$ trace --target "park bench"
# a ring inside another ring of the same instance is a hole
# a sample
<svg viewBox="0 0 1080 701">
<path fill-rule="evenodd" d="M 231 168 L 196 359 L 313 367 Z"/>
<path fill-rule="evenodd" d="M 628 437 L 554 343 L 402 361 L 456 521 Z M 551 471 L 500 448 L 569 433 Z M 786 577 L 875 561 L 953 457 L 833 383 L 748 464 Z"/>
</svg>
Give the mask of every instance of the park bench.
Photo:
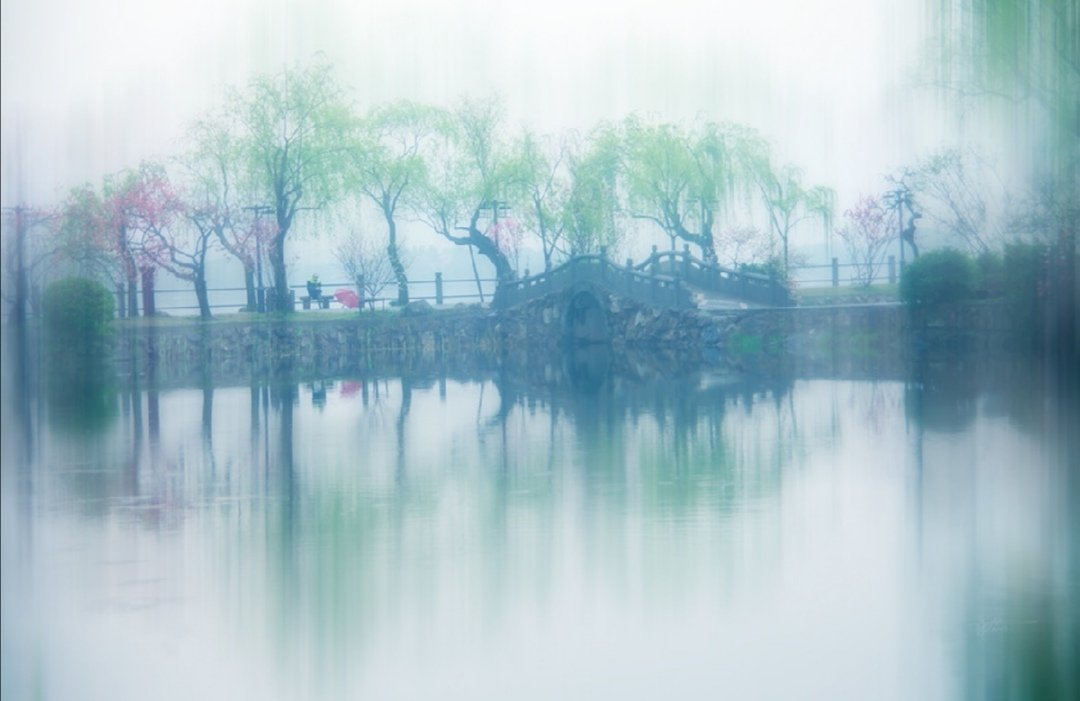
<svg viewBox="0 0 1080 701">
<path fill-rule="evenodd" d="M 330 303 L 334 298 L 330 296 L 320 295 L 317 299 L 310 296 L 301 296 L 300 300 L 304 310 L 308 310 L 312 308 L 312 302 L 314 302 L 318 305 L 317 308 L 325 309 L 329 309 Z"/>
</svg>

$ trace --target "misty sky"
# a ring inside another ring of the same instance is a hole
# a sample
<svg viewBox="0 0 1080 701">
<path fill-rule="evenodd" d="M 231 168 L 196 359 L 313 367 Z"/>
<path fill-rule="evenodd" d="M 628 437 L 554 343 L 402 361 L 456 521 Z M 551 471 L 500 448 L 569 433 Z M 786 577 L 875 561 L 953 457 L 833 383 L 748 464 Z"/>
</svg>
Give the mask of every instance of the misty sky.
<svg viewBox="0 0 1080 701">
<path fill-rule="evenodd" d="M 633 111 L 671 120 L 702 118 L 747 122 L 771 136 L 784 158 L 805 168 L 810 182 L 836 187 L 841 211 L 861 192 L 879 192 L 883 174 L 952 139 L 954 119 L 933 108 L 915 87 L 922 21 L 915 3 L 862 0 L 642 0 L 620 3 L 597 0 L 506 1 L 478 0 L 398 0 L 378 3 L 352 0 L 4 0 L 2 10 L 3 202 L 56 203 L 73 186 L 137 164 L 143 158 L 178 152 L 185 122 L 219 101 L 224 85 L 242 83 L 254 72 L 274 70 L 322 51 L 353 90 L 359 106 L 402 97 L 451 106 L 458 95 L 500 93 L 505 100 L 511 124 L 526 124 L 545 132 L 589 127 L 601 119 L 619 119 Z"/>
</svg>

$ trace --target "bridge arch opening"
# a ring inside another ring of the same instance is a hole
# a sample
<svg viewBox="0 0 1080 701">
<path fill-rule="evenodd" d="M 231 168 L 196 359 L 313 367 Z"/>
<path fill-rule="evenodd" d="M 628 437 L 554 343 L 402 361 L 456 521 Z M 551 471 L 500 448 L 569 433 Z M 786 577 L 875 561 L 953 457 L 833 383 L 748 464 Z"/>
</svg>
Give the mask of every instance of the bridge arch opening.
<svg viewBox="0 0 1080 701">
<path fill-rule="evenodd" d="M 570 295 L 564 315 L 564 337 L 567 345 L 571 347 L 594 344 L 610 343 L 611 335 L 607 309 L 597 294 L 590 290 L 578 290 Z"/>
</svg>

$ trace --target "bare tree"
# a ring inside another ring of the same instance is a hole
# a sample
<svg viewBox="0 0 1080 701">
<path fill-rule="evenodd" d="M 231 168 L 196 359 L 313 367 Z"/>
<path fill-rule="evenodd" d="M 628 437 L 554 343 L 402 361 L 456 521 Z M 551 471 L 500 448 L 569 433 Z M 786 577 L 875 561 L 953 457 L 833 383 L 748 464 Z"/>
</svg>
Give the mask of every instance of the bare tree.
<svg viewBox="0 0 1080 701">
<path fill-rule="evenodd" d="M 773 254 L 771 240 L 766 236 L 755 226 L 745 226 L 735 225 L 722 230 L 716 238 L 718 262 L 737 270 L 741 264 L 767 261 Z"/>
<path fill-rule="evenodd" d="M 57 242 L 51 226 L 56 220 L 54 213 L 22 206 L 5 208 L 3 221 L 5 234 L 2 239 L 2 257 L 4 261 L 4 289 L 3 298 L 11 303 L 10 321 L 15 324 L 21 324 L 26 320 L 31 299 L 31 288 L 34 277 L 57 252 Z M 10 297 L 7 291 L 13 288 Z"/>
<path fill-rule="evenodd" d="M 356 282 L 363 292 L 365 300 L 369 300 L 372 307 L 374 302 L 387 287 L 396 280 L 395 267 L 389 256 L 388 247 L 362 236 L 357 232 L 352 232 L 335 247 L 335 254 L 339 262 L 350 278 Z M 401 248 L 397 245 L 395 252 L 399 265 L 404 265 L 404 256 Z"/>
<path fill-rule="evenodd" d="M 887 224 L 887 210 L 877 198 L 867 196 L 860 199 L 855 206 L 843 213 L 844 224 L 836 232 L 843 242 L 855 268 L 855 278 L 858 284 L 865 286 L 871 285 L 882 262 L 885 249 L 892 240 Z"/>
<path fill-rule="evenodd" d="M 1000 246 L 1005 237 L 1001 212 L 1005 207 L 1005 190 L 988 163 L 973 152 L 953 148 L 939 151 L 922 160 L 906 180 L 910 180 L 912 190 L 919 195 L 928 217 L 942 227 L 948 235 L 974 254 L 984 253 Z"/>
</svg>

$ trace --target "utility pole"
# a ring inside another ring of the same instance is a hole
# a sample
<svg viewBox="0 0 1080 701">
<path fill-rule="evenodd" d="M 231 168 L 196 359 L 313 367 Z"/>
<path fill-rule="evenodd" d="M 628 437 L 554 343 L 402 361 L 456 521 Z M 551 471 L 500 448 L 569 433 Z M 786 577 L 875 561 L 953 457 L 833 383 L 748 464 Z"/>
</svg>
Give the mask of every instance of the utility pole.
<svg viewBox="0 0 1080 701">
<path fill-rule="evenodd" d="M 899 177 L 890 177 L 889 180 L 895 184 L 896 188 L 885 193 L 883 198 L 889 208 L 896 210 L 900 253 L 900 266 L 901 276 L 906 263 L 906 259 L 904 243 L 906 239 L 911 245 L 915 258 L 919 255 L 918 248 L 914 240 L 916 221 L 921 218 L 922 214 L 916 211 L 913 198 L 913 194 L 909 186 L 905 182 L 905 178 L 911 174 L 906 171 Z M 903 211 L 906 207 L 909 217 L 907 225 L 905 227 Z"/>
<path fill-rule="evenodd" d="M 896 211 L 898 232 L 897 234 L 900 252 L 900 266 L 901 274 L 905 266 L 905 258 L 903 210 L 905 205 L 910 208 L 910 191 L 901 183 L 896 189 L 889 191 L 885 194 L 884 198 L 890 209 Z"/>
<path fill-rule="evenodd" d="M 900 251 L 900 269 L 903 270 L 906 264 L 905 255 L 905 250 L 903 236 L 904 227 L 903 220 L 903 203 L 906 193 L 901 190 L 897 190 L 896 207 L 898 222 L 898 236 Z"/>
</svg>

